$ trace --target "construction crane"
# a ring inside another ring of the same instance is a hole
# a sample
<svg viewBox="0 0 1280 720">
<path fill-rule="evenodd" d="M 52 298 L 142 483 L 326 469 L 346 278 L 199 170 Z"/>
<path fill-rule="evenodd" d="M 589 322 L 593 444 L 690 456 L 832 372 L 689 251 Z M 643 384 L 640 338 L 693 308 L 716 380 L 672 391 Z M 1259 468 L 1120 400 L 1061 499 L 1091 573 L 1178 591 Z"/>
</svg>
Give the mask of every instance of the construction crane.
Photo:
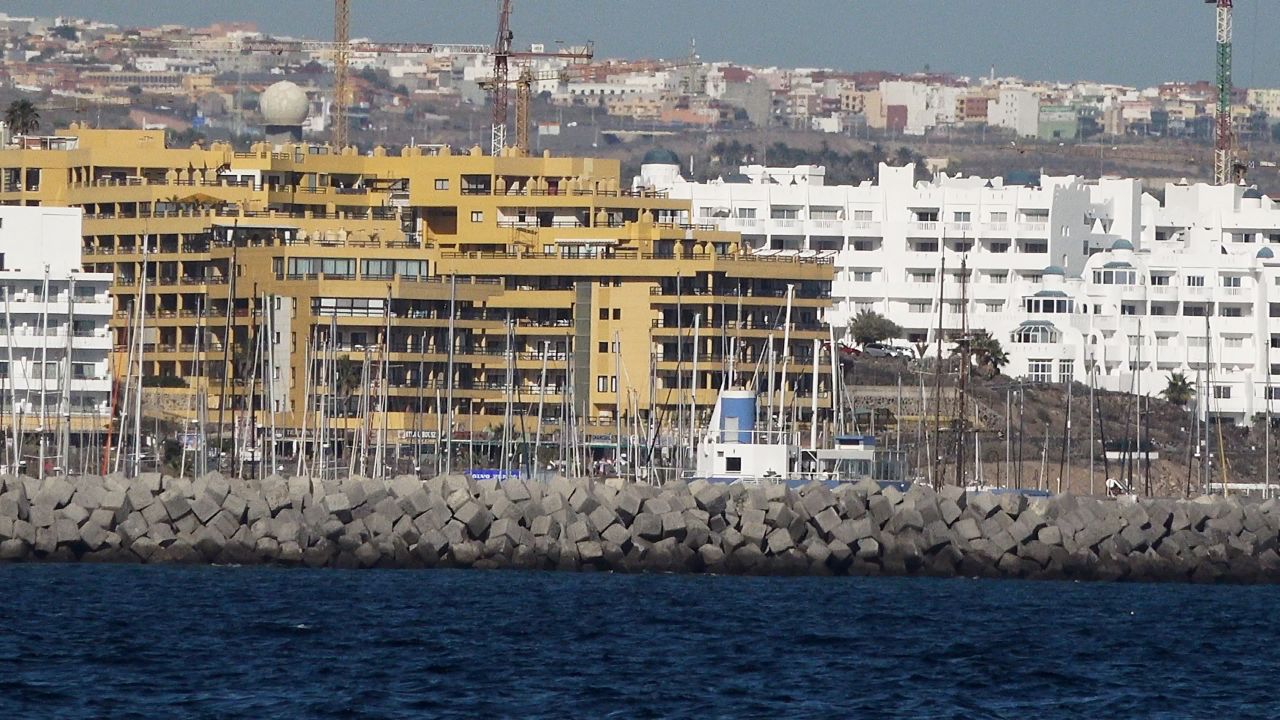
<svg viewBox="0 0 1280 720">
<path fill-rule="evenodd" d="M 340 151 L 348 142 L 348 107 L 349 99 L 348 76 L 348 66 L 350 49 L 349 24 L 350 15 L 349 0 L 335 0 L 334 9 L 334 92 L 332 117 L 333 123 L 331 138 L 332 145 Z"/>
<path fill-rule="evenodd" d="M 1234 135 L 1231 112 L 1233 86 L 1232 81 L 1232 20 L 1233 0 L 1205 0 L 1206 4 L 1216 4 L 1216 37 L 1217 65 L 1216 82 L 1217 98 L 1215 116 L 1214 157 L 1214 184 L 1223 185 L 1243 180 L 1245 167 L 1236 155 L 1234 144 Z"/>
<path fill-rule="evenodd" d="M 564 69 L 534 72 L 530 67 L 524 65 L 516 81 L 517 91 L 516 116 L 516 147 L 522 152 L 527 153 L 529 148 L 530 116 L 530 110 L 532 102 L 532 87 L 535 82 L 553 80 L 563 82 L 567 80 L 569 74 Z"/>
<path fill-rule="evenodd" d="M 500 0 L 499 7 L 497 35 L 493 47 L 493 79 L 491 155 L 497 156 L 506 145 L 506 130 L 507 118 L 509 65 L 513 35 L 510 26 L 511 0 Z"/>
<path fill-rule="evenodd" d="M 575 61 L 587 61 L 595 57 L 591 42 L 579 49 L 564 49 L 554 52 L 512 52 L 513 33 L 510 28 L 511 0 L 499 0 L 498 31 L 492 50 L 494 69 L 492 78 L 484 84 L 492 93 L 492 118 L 491 155 L 497 156 L 507 145 L 506 139 L 508 116 L 510 67 L 513 61 L 529 61 L 539 58 L 554 58 Z M 524 153 L 528 151 L 529 108 L 531 103 L 531 87 L 534 80 L 561 78 L 560 74 L 548 78 L 534 73 L 523 65 L 518 83 L 517 124 L 517 149 Z"/>
</svg>

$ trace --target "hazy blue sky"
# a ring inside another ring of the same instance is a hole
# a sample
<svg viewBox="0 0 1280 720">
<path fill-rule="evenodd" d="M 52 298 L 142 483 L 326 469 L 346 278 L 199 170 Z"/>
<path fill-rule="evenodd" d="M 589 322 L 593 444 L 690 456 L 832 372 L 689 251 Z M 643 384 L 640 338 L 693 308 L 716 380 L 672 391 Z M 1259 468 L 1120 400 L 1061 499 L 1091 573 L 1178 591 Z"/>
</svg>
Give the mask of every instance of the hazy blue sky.
<svg viewBox="0 0 1280 720">
<path fill-rule="evenodd" d="M 1088 79 L 1146 85 L 1168 79 L 1213 79 L 1213 7 L 1198 0 L 739 0 L 516 0 L 513 25 L 518 42 L 595 40 L 600 56 L 683 56 L 693 36 L 704 59 L 730 59 L 747 63 L 911 71 L 925 68 L 981 76 L 995 63 L 997 73 L 1047 79 Z M 267 31 L 321 37 L 331 35 L 331 0 L 214 0 L 206 3 L 171 0 L 4 0 L 0 10 L 14 14 L 72 14 L 128 24 L 182 23 L 199 25 L 218 20 L 251 20 Z M 353 0 L 352 34 L 386 40 L 491 43 L 495 29 L 495 0 Z M 1237 0 L 1236 13 L 1235 84 L 1280 87 L 1280 44 L 1265 41 L 1280 28 L 1280 4 L 1272 0 Z"/>
</svg>

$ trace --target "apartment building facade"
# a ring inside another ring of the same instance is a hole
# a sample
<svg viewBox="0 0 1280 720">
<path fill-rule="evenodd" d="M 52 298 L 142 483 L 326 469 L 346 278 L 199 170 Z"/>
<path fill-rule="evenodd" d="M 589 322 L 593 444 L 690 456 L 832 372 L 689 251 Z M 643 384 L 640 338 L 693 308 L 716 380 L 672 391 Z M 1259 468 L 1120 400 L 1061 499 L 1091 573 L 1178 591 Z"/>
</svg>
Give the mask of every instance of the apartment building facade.
<svg viewBox="0 0 1280 720">
<path fill-rule="evenodd" d="M 45 434 L 47 440 L 65 432 L 78 443 L 90 434 L 102 432 L 109 424 L 111 387 L 110 362 L 112 339 L 108 325 L 113 311 L 109 294 L 111 274 L 82 271 L 80 259 L 81 210 L 65 208 L 0 206 L 0 332 L 6 347 L 0 351 L 0 426 L 10 433 L 15 427 L 29 440 Z"/>
<path fill-rule="evenodd" d="M 780 260 L 748 254 L 735 233 L 692 221 L 688 202 L 624 187 L 616 161 L 455 152 L 443 147 L 377 148 L 367 155 L 307 144 L 258 145 L 243 153 L 226 146 L 167 148 L 159 132 L 74 129 L 0 154 L 0 203 L 82 208 L 85 216 L 81 247 L 85 268 L 112 275 L 115 346 L 127 346 L 130 308 L 145 307 L 144 367 L 147 375 L 181 377 L 185 387 L 154 390 L 163 411 L 178 419 L 231 417 L 288 435 L 316 425 L 318 404 L 331 401 L 345 408 L 327 419 L 337 427 L 356 428 L 351 409 L 365 389 L 390 439 L 487 430 L 514 411 L 530 435 L 540 414 L 550 434 L 571 419 L 589 434 L 612 435 L 636 418 L 647 422 L 689 410 L 707 414 L 730 368 L 770 353 L 812 358 L 814 342 L 828 336 L 819 319 L 830 303 L 831 259 Z M 353 388 L 326 383 L 317 363 L 322 355 L 364 368 Z M 789 363 L 785 383 L 803 393 L 812 385 L 812 364 Z M 779 328 L 787 304 L 800 325 L 784 352 Z M 829 398 L 825 373 L 817 392 Z"/>
<path fill-rule="evenodd" d="M 733 176 L 704 184 L 687 183 L 669 163 L 644 165 L 633 186 L 659 190 L 690 200 L 695 220 L 739 231 L 752 251 L 767 256 L 830 255 L 836 261 L 832 308 L 824 319 L 839 332 L 861 310 L 876 311 L 902 325 L 906 341 L 932 354 L 938 329 L 951 334 L 966 324 L 992 332 L 1010 356 L 1006 374 L 1034 382 L 1090 381 L 1107 390 L 1153 394 L 1162 391 L 1174 371 L 1199 381 L 1201 413 L 1250 423 L 1277 393 L 1271 383 L 1280 380 L 1280 271 L 1273 248 L 1280 246 L 1280 206 L 1254 190 L 1235 186 L 1168 185 L 1161 202 L 1133 179 L 1042 177 L 1039 186 L 1005 186 L 1000 179 L 940 177 L 930 182 L 914 182 L 914 169 L 881 166 L 878 181 L 854 186 L 825 186 L 822 168 L 743 167 Z"/>
</svg>

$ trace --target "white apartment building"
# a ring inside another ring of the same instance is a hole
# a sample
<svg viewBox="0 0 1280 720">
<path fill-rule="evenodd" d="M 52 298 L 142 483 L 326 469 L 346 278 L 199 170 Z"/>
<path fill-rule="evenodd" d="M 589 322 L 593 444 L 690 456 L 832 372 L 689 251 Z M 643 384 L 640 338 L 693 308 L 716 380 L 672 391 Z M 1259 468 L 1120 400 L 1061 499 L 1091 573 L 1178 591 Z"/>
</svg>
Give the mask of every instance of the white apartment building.
<svg viewBox="0 0 1280 720">
<path fill-rule="evenodd" d="M 906 340 L 933 353 L 941 301 L 943 329 L 956 330 L 966 314 L 969 326 L 990 331 L 1009 353 L 1008 375 L 1038 382 L 1086 381 L 1092 367 L 1098 388 L 1155 395 L 1165 388 L 1170 372 L 1207 376 L 1208 397 L 1199 404 L 1211 414 L 1246 423 L 1265 409 L 1266 396 L 1280 397 L 1269 381 L 1280 383 L 1280 265 L 1270 245 L 1280 250 L 1280 205 L 1246 188 L 1169 185 L 1162 205 L 1133 179 L 1044 177 L 1038 186 L 1005 186 L 1000 179 L 946 177 L 915 183 L 913 167 L 881 167 L 877 183 L 827 187 L 823 167 L 770 168 L 746 166 L 737 175 L 702 184 L 687 183 L 671 163 L 644 164 L 635 184 L 668 190 L 673 197 L 691 199 L 694 220 L 738 231 L 757 253 L 832 255 L 837 267 L 832 310 L 826 320 L 839 331 L 863 309 L 882 313 L 903 327 Z"/>
<path fill-rule="evenodd" d="M 0 350 L 0 427 L 9 428 L 16 420 L 27 435 L 37 432 L 42 423 L 47 432 L 57 432 L 69 421 L 72 433 L 99 431 L 109 423 L 111 382 L 109 360 L 113 342 L 107 325 L 113 309 L 108 293 L 112 278 L 109 273 L 88 273 L 81 270 L 81 209 L 74 208 L 0 206 L 0 334 L 5 344 Z"/>
</svg>

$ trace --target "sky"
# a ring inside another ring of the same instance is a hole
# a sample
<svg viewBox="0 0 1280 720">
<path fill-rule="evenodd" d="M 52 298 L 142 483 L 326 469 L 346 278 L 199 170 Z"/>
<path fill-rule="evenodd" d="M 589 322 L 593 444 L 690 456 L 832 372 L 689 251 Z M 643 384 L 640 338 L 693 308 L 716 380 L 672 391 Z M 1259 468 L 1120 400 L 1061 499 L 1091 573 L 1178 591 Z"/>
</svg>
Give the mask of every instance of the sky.
<svg viewBox="0 0 1280 720">
<path fill-rule="evenodd" d="M 1214 79 L 1214 7 L 1195 0 L 739 0 L 514 0 L 513 27 L 517 49 L 530 42 L 595 42 L 598 57 L 684 57 L 693 38 L 703 60 L 731 60 L 747 64 L 908 72 L 925 70 L 975 76 L 986 75 L 994 64 L 997 75 L 1050 80 L 1090 80 L 1145 86 L 1168 80 Z M 65 14 L 131 25 L 174 23 L 198 26 L 221 20 L 253 21 L 263 31 L 318 38 L 332 36 L 332 0 L 219 0 L 210 3 L 181 0 L 4 0 L 0 10 L 15 16 Z M 352 36 L 389 41 L 491 43 L 496 29 L 496 0 L 352 0 Z M 1280 45 L 1264 40 L 1280 28 L 1280 3 L 1270 0 L 1236 0 L 1234 80 L 1237 86 L 1280 87 Z"/>
</svg>

